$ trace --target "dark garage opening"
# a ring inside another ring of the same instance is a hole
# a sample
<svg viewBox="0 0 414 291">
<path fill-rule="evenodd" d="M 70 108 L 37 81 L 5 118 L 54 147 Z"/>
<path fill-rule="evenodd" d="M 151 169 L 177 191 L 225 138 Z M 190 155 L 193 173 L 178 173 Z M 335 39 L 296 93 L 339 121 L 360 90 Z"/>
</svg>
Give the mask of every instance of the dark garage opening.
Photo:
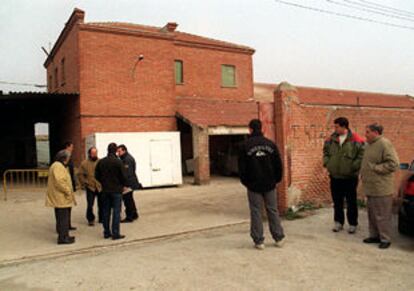
<svg viewBox="0 0 414 291">
<path fill-rule="evenodd" d="M 240 148 L 242 144 L 246 137 L 246 135 L 213 135 L 209 137 L 210 171 L 211 175 L 220 176 L 238 176 L 238 156 Z"/>
</svg>

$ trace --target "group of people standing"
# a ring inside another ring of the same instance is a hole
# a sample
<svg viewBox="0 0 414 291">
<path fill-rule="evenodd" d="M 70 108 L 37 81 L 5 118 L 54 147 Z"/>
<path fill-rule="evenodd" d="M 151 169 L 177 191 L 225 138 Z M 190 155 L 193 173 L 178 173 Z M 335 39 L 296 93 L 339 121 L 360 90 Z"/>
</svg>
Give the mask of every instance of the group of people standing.
<svg viewBox="0 0 414 291">
<path fill-rule="evenodd" d="M 335 132 L 325 141 L 323 149 L 323 164 L 329 172 L 331 193 L 334 205 L 334 223 L 333 232 L 342 231 L 345 220 L 344 215 L 344 199 L 347 206 L 348 233 L 352 234 L 356 232 L 358 224 L 357 189 L 359 177 L 362 183 L 362 190 L 367 199 L 367 204 L 369 228 L 369 236 L 362 242 L 379 244 L 379 248 L 386 250 L 391 244 L 393 194 L 396 192 L 394 174 L 399 167 L 399 160 L 395 149 L 391 142 L 383 136 L 383 126 L 377 123 L 369 124 L 365 129 L 366 141 L 350 130 L 348 118 L 340 117 L 334 120 Z"/>
<path fill-rule="evenodd" d="M 358 220 L 357 190 L 359 178 L 362 182 L 362 190 L 367 199 L 369 230 L 369 236 L 362 241 L 368 244 L 378 244 L 380 249 L 387 249 L 391 244 L 391 231 L 393 195 L 395 191 L 394 180 L 394 173 L 399 167 L 399 160 L 394 147 L 390 141 L 383 136 L 383 126 L 377 123 L 369 124 L 365 129 L 366 141 L 356 133 L 350 130 L 348 118 L 340 117 L 334 120 L 335 131 L 325 142 L 323 148 L 323 165 L 329 173 L 331 191 L 334 208 L 334 225 L 331 231 L 338 232 L 343 230 L 345 221 L 344 206 L 345 200 L 347 208 L 348 232 L 353 235 L 357 230 Z M 277 208 L 277 194 L 275 190 L 276 185 L 282 180 L 283 166 L 280 154 L 275 144 L 263 136 L 261 120 L 255 119 L 250 121 L 249 126 L 250 135 L 243 145 L 239 155 L 239 171 L 241 183 L 247 188 L 247 192 L 250 212 L 250 234 L 256 248 L 261 250 L 265 248 L 264 242 L 262 216 L 261 210 L 264 203 L 269 223 L 269 229 L 277 247 L 281 247 L 285 241 L 285 236 Z"/>
<path fill-rule="evenodd" d="M 89 148 L 87 158 L 81 164 L 77 175 L 81 188 L 85 190 L 87 203 L 86 216 L 89 226 L 94 226 L 96 217 L 94 213 L 94 204 L 97 199 L 98 209 L 97 214 L 99 223 L 103 225 L 103 235 L 105 239 L 112 238 L 114 241 L 126 237 L 120 233 L 120 223 L 130 223 L 138 219 L 139 215 L 133 195 L 133 191 L 143 188 L 136 174 L 136 162 L 125 145 L 118 145 L 110 143 L 107 149 L 107 156 L 102 159 L 98 159 L 98 152 L 96 147 Z M 76 183 L 73 163 L 71 157 L 73 150 L 73 143 L 67 142 L 63 150 L 57 153 L 54 163 L 50 166 L 46 201 L 46 205 L 55 208 L 56 230 L 58 234 L 57 244 L 70 244 L 75 242 L 75 237 L 69 234 L 69 230 L 77 230 L 71 224 L 71 209 L 76 203 L 75 193 L 76 189 Z M 121 220 L 122 200 L 125 207 L 125 218 Z"/>
<path fill-rule="evenodd" d="M 391 142 L 383 136 L 383 127 L 376 123 L 368 125 L 365 132 L 366 141 L 350 129 L 348 118 L 340 117 L 334 120 L 335 131 L 325 142 L 323 148 L 323 165 L 329 173 L 332 198 L 334 206 L 334 233 L 343 230 L 345 221 L 344 200 L 347 206 L 348 233 L 353 234 L 357 231 L 358 221 L 357 190 L 359 177 L 362 181 L 362 189 L 367 198 L 369 229 L 369 237 L 363 240 L 364 243 L 378 243 L 380 249 L 387 249 L 391 244 L 392 196 L 395 190 L 394 183 L 394 173 L 399 167 L 398 156 Z M 95 197 L 98 201 L 98 221 L 103 224 L 103 238 L 121 239 L 126 237 L 120 233 L 120 222 L 133 222 L 139 217 L 132 191 L 142 188 L 136 175 L 136 164 L 134 159 L 128 152 L 126 146 L 110 143 L 107 149 L 107 156 L 99 161 L 97 149 L 93 147 L 89 149 L 87 159 L 81 163 L 78 175 L 81 187 L 86 190 L 87 205 L 86 216 L 89 225 L 93 226 L 95 222 L 93 208 Z M 277 146 L 263 135 L 261 120 L 254 119 L 249 122 L 250 135 L 241 148 L 238 161 L 240 180 L 247 189 L 251 223 L 250 234 L 257 249 L 265 249 L 261 209 L 264 203 L 269 223 L 269 229 L 277 247 L 281 247 L 285 241 L 285 236 L 278 212 L 276 186 L 283 178 L 283 163 Z M 75 242 L 75 238 L 69 235 L 69 230 L 76 230 L 71 224 L 71 207 L 76 204 L 73 162 L 71 162 L 72 144 L 67 142 L 65 149 L 58 152 L 56 161 L 50 166 L 46 205 L 55 208 L 56 228 L 58 235 L 58 244 L 67 244 Z M 124 200 L 126 217 L 121 221 L 121 207 Z M 110 226 L 111 214 L 113 222 Z"/>
</svg>

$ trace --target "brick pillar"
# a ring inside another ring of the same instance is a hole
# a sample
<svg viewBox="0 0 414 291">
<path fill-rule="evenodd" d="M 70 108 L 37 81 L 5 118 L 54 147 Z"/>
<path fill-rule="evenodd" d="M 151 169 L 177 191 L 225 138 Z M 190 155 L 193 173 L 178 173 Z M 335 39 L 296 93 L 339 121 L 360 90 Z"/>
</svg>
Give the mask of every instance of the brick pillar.
<svg viewBox="0 0 414 291">
<path fill-rule="evenodd" d="M 282 214 L 286 211 L 288 206 L 287 201 L 288 189 L 291 184 L 291 163 L 290 132 L 291 115 L 290 106 L 292 101 L 297 99 L 297 92 L 296 88 L 285 82 L 283 82 L 274 90 L 274 104 L 275 108 L 274 112 L 275 136 L 276 143 L 280 151 L 282 158 L 284 169 L 283 178 L 277 189 L 279 194 L 278 197 L 278 207 Z"/>
<path fill-rule="evenodd" d="M 193 144 L 194 171 L 194 180 L 195 184 L 200 185 L 209 183 L 210 179 L 210 173 L 209 150 L 209 137 L 208 133 L 207 128 L 201 128 L 197 126 L 192 126 Z"/>
</svg>

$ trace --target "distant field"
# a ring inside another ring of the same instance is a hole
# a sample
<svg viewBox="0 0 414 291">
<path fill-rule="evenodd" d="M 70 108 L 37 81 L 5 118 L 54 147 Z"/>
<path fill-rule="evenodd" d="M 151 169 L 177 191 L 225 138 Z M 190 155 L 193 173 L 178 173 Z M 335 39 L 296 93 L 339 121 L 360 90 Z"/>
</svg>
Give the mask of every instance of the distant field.
<svg viewBox="0 0 414 291">
<path fill-rule="evenodd" d="M 49 165 L 50 161 L 49 154 L 49 142 L 47 141 L 39 141 L 39 139 L 36 143 L 37 150 L 37 154 L 38 166 L 45 166 Z"/>
</svg>

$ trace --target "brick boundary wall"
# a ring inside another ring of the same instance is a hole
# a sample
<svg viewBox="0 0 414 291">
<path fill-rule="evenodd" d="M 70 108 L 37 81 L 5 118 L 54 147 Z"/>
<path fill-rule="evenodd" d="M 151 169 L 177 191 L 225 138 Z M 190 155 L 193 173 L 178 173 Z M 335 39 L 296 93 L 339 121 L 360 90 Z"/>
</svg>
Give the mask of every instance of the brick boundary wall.
<svg viewBox="0 0 414 291">
<path fill-rule="evenodd" d="M 400 94 L 400 99 L 391 100 L 383 103 L 385 94 L 378 94 L 378 100 L 374 93 L 364 99 L 364 105 L 345 103 L 345 99 L 334 101 L 336 105 L 324 103 L 310 102 L 309 98 L 301 97 L 300 90 L 286 83 L 282 83 L 274 90 L 274 103 L 264 103 L 260 104 L 260 116 L 265 125 L 265 135 L 274 140 L 278 146 L 283 156 L 284 170 L 283 180 L 278 187 L 279 196 L 278 200 L 280 209 L 283 213 L 289 206 L 296 205 L 301 202 L 311 202 L 317 205 L 331 202 L 328 173 L 322 166 L 322 149 L 324 141 L 333 131 L 333 120 L 338 117 L 343 116 L 348 118 L 350 122 L 350 129 L 365 138 L 364 134 L 366 125 L 375 122 L 381 123 L 384 127 L 384 136 L 390 139 L 395 146 L 401 162 L 411 162 L 414 158 L 414 99 Z M 325 95 L 332 94 L 333 90 L 328 90 L 319 89 L 318 95 L 321 101 Z M 275 138 L 269 131 L 273 128 L 268 124 L 273 113 Z M 274 105 L 274 112 L 268 109 L 270 104 Z M 400 100 L 407 101 L 403 104 Z M 347 105 L 340 105 L 341 102 Z"/>
</svg>

